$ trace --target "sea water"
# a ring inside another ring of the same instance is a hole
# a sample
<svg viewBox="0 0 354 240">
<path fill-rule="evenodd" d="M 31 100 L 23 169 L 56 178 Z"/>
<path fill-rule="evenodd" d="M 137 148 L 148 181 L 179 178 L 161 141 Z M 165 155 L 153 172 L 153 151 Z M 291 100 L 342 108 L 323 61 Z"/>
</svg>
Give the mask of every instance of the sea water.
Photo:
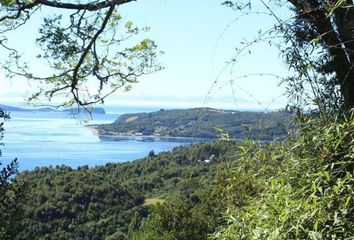
<svg viewBox="0 0 354 240">
<path fill-rule="evenodd" d="M 74 168 L 84 165 L 91 167 L 112 162 L 120 162 L 129 161 L 145 157 L 152 150 L 156 153 L 170 150 L 179 145 L 188 144 L 188 142 L 175 140 L 176 141 L 139 141 L 132 139 L 116 141 L 103 141 L 88 128 L 84 126 L 88 124 L 95 124 L 108 123 L 113 122 L 120 114 L 96 114 L 92 115 L 92 120 L 86 115 L 73 117 L 67 113 L 57 112 L 37 112 L 11 112 L 11 119 L 5 122 L 5 130 L 3 142 L 5 144 L 1 148 L 3 155 L 0 160 L 3 163 L 8 163 L 12 159 L 17 158 L 19 162 L 19 171 L 35 169 L 35 167 L 65 165 Z"/>
</svg>

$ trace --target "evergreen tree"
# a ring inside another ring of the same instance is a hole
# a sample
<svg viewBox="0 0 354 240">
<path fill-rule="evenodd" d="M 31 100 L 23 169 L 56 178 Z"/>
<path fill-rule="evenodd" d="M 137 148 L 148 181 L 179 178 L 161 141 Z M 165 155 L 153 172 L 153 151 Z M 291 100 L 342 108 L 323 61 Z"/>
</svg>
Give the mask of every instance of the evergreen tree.
<svg viewBox="0 0 354 240">
<path fill-rule="evenodd" d="M 0 172 L 0 235 L 0 239 L 5 240 L 7 239 L 12 240 L 16 235 L 20 227 L 20 223 L 22 215 L 21 203 L 24 197 L 24 193 L 22 185 L 14 185 L 13 180 L 14 175 L 18 172 L 18 163 L 17 159 L 13 159 L 9 164 L 3 165 L 0 160 L 0 167 L 3 166 Z M 9 115 L 0 109 L 0 141 L 3 137 L 4 131 L 3 127 L 5 120 L 9 119 Z M 1 148 L 0 150 L 0 158 L 2 155 Z M 1 142 L 0 145 L 4 145 Z"/>
</svg>

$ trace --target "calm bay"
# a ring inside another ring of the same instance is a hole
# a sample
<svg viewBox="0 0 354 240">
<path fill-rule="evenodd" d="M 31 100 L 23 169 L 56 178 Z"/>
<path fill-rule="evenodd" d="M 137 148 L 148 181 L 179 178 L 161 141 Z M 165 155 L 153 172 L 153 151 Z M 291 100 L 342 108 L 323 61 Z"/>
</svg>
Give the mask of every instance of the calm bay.
<svg viewBox="0 0 354 240">
<path fill-rule="evenodd" d="M 185 140 L 181 140 L 138 141 L 134 139 L 130 139 L 110 141 L 103 141 L 88 128 L 84 125 L 91 124 L 111 123 L 120 116 L 117 114 L 94 114 L 91 121 L 88 116 L 79 116 L 74 118 L 67 113 L 59 112 L 11 112 L 11 119 L 5 123 L 5 135 L 3 141 L 5 145 L 1 147 L 3 155 L 2 162 L 7 164 L 11 159 L 18 158 L 20 171 L 27 170 L 31 170 L 37 167 L 64 165 L 74 168 L 84 165 L 91 167 L 112 162 L 122 162 L 129 161 L 145 157 L 152 150 L 156 153 L 164 151 L 172 150 L 174 147 L 191 143 Z"/>
</svg>

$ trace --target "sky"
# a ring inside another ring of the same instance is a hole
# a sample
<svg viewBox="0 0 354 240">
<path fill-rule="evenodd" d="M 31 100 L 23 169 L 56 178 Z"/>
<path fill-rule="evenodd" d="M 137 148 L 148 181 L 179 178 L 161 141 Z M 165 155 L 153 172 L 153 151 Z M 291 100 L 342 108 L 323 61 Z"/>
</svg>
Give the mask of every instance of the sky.
<svg viewBox="0 0 354 240">
<path fill-rule="evenodd" d="M 118 8 L 124 19 L 131 20 L 138 26 L 148 26 L 152 29 L 145 35 L 155 41 L 164 53 L 160 60 L 165 68 L 160 71 L 140 78 L 138 83 L 133 85 L 132 90 L 128 92 L 120 91 L 106 100 L 106 105 L 143 106 L 156 106 L 169 108 L 188 107 L 208 107 L 234 109 L 258 109 L 262 110 L 277 109 L 284 107 L 286 103 L 285 86 L 279 86 L 280 80 L 267 74 L 286 76 L 287 70 L 276 48 L 272 48 L 265 44 L 256 44 L 237 58 L 237 62 L 231 67 L 228 63 L 236 53 L 235 48 L 242 47 L 242 42 L 254 40 L 259 29 L 267 30 L 274 26 L 275 22 L 273 18 L 263 14 L 251 14 L 247 16 L 221 5 L 222 0 L 139 0 Z M 35 91 L 31 84 L 22 79 L 10 80 L 1 72 L 0 102 L 5 103 L 23 103 L 25 98 Z M 21 49 L 25 56 L 31 61 L 36 52 L 34 42 L 40 20 L 48 11 L 43 9 L 40 16 L 34 17 L 28 25 L 10 36 L 11 42 L 15 46 Z M 261 11 L 267 11 L 258 0 L 253 0 L 252 12 Z M 45 66 L 34 64 L 33 68 L 46 69 Z M 285 10 L 280 9 L 278 14 L 288 14 Z M 241 77 L 248 74 L 247 78 Z"/>
</svg>

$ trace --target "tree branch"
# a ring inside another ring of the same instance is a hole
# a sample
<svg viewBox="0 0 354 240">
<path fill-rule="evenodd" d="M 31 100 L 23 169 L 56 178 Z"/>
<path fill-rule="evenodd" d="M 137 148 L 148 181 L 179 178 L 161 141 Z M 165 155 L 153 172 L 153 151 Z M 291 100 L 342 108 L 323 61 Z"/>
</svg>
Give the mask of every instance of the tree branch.
<svg viewBox="0 0 354 240">
<path fill-rule="evenodd" d="M 93 3 L 82 4 L 68 3 L 64 3 L 56 1 L 41 0 L 37 0 L 37 3 L 47 6 L 57 8 L 67 9 L 78 10 L 83 10 L 94 11 L 109 7 L 113 5 L 114 6 L 121 5 L 137 0 L 112 0 L 114 1 L 109 0 Z"/>
<path fill-rule="evenodd" d="M 116 5 L 111 5 L 99 30 L 94 35 L 82 54 L 75 68 L 73 73 L 73 77 L 71 85 L 72 92 L 74 96 L 75 100 L 77 100 L 81 105 L 81 102 L 75 92 L 77 92 L 76 85 L 77 87 L 78 81 L 78 72 L 80 68 L 83 63 L 85 58 L 89 52 L 91 48 L 96 41 L 99 36 L 104 30 L 114 10 L 115 6 Z"/>
</svg>

